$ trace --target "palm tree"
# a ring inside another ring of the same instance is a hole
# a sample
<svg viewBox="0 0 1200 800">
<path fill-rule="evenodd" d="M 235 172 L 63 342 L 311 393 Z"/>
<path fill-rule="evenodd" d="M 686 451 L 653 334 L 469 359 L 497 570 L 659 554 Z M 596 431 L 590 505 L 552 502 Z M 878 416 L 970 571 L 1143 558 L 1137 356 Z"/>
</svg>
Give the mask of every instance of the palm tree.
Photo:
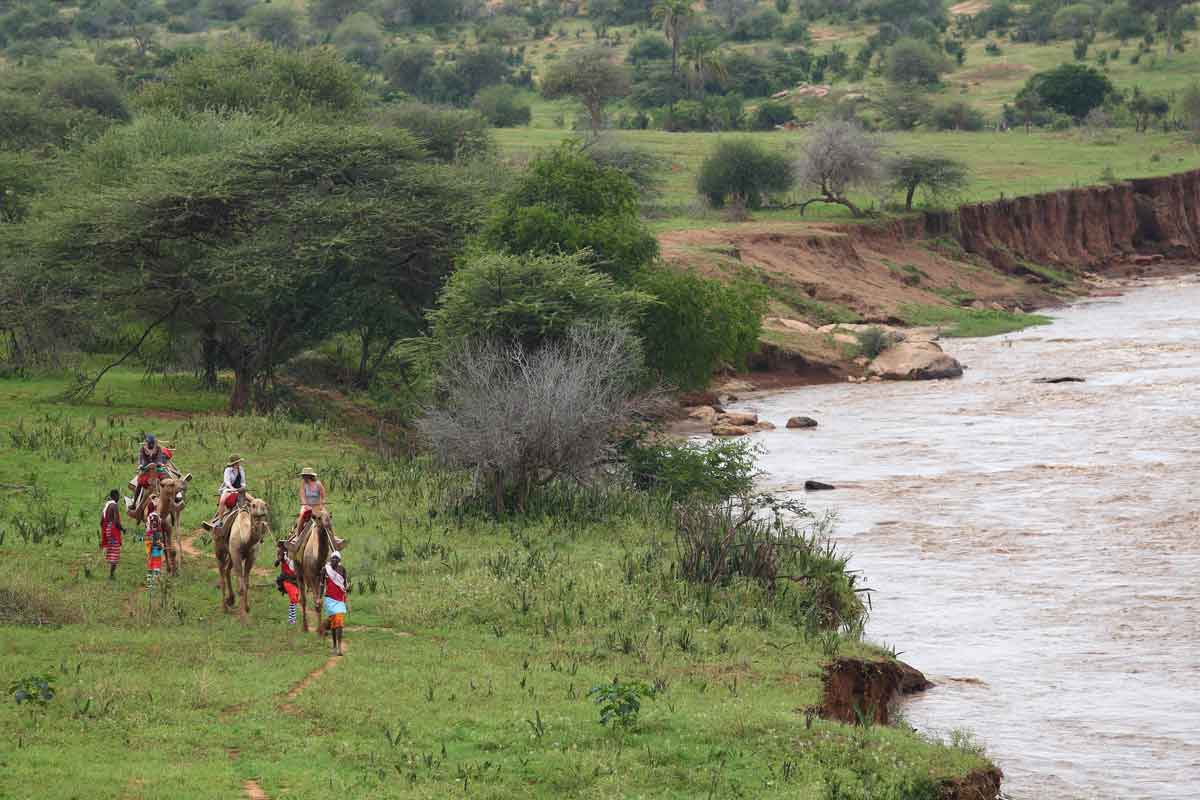
<svg viewBox="0 0 1200 800">
<path fill-rule="evenodd" d="M 684 42 L 682 55 L 687 68 L 686 75 L 689 88 L 694 92 L 702 87 L 710 79 L 714 79 L 723 84 L 728 80 L 728 73 L 721 55 L 717 41 L 708 36 L 693 36 Z"/>
<path fill-rule="evenodd" d="M 662 21 L 663 29 L 665 35 L 671 43 L 672 50 L 671 73 L 673 79 L 677 78 L 677 66 L 679 49 L 683 33 L 688 23 L 693 17 L 695 12 L 692 6 L 692 0 L 659 0 L 652 10 L 654 19 Z M 675 100 L 673 88 L 669 111 L 669 117 L 673 117 L 674 104 Z"/>
</svg>

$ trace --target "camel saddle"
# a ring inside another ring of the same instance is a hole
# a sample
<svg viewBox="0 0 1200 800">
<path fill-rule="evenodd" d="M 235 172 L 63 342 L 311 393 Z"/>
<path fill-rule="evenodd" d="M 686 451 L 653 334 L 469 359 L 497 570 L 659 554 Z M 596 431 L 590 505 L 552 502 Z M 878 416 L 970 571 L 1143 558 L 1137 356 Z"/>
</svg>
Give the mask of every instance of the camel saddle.
<svg viewBox="0 0 1200 800">
<path fill-rule="evenodd" d="M 305 523 L 301 529 L 293 533 L 285 542 L 285 548 L 291 558 L 296 559 L 298 555 L 303 552 L 308 539 L 316 525 L 314 519 L 310 518 Z M 336 550 L 340 550 L 345 546 L 346 540 L 331 535 L 330 548 Z"/>
</svg>

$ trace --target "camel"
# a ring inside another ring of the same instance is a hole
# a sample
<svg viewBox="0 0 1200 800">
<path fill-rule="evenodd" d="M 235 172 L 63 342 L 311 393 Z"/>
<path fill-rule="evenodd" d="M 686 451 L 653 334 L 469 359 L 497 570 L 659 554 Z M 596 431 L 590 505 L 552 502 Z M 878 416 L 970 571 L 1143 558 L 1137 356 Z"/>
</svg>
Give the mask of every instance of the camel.
<svg viewBox="0 0 1200 800">
<path fill-rule="evenodd" d="M 186 498 L 187 481 L 181 478 L 165 477 L 158 481 L 158 493 L 150 498 L 150 502 L 155 503 L 162 522 L 165 558 L 168 575 L 178 575 L 180 558 L 177 533 L 181 514 Z"/>
<path fill-rule="evenodd" d="M 313 512 L 312 519 L 312 529 L 305 540 L 301 550 L 291 554 L 296 566 L 301 596 L 301 605 L 304 631 L 309 632 L 307 617 L 307 597 L 311 594 L 315 599 L 319 596 L 321 576 L 333 547 L 334 535 L 332 515 L 327 509 Z M 322 607 L 317 603 L 317 633 L 324 636 L 322 625 Z"/>
<path fill-rule="evenodd" d="M 249 613 L 249 596 L 250 578 L 258 546 L 269 531 L 269 506 L 264 500 L 245 495 L 246 499 L 225 522 L 222 531 L 214 531 L 214 546 L 220 574 L 223 607 L 227 612 L 234 607 L 236 600 L 233 587 L 233 574 L 237 575 L 238 589 L 241 596 L 241 614 L 243 618 Z"/>
<path fill-rule="evenodd" d="M 156 470 L 150 470 L 149 484 L 145 489 L 137 507 L 126 511 L 127 516 L 144 526 L 147 515 L 156 495 L 161 494 L 161 483 L 166 480 L 174 480 L 180 484 L 180 490 L 185 492 L 192 478 L 192 474 L 183 475 L 172 463 L 168 462 L 165 475 L 160 478 Z M 181 510 L 184 502 L 182 499 L 178 505 Z"/>
</svg>

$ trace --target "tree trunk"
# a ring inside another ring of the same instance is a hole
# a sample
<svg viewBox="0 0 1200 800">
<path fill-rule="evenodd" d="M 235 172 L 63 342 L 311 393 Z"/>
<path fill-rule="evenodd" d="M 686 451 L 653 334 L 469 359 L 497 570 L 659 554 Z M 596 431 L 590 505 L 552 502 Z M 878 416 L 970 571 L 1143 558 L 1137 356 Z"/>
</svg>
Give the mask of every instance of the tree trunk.
<svg viewBox="0 0 1200 800">
<path fill-rule="evenodd" d="M 229 403 L 229 414 L 241 414 L 247 411 L 250 403 L 253 378 L 251 371 L 245 363 L 234 366 L 235 380 Z"/>
<path fill-rule="evenodd" d="M 215 389 L 217 385 L 217 370 L 219 353 L 218 344 L 215 338 L 215 331 L 214 326 L 210 324 L 204 328 L 202 342 L 202 356 L 204 373 L 203 378 L 203 386 L 207 389 Z"/>
<path fill-rule="evenodd" d="M 360 359 L 357 373 L 352 384 L 357 388 L 362 389 L 368 388 L 369 382 L 369 361 L 370 345 L 372 337 L 369 329 L 361 329 L 359 333 L 360 339 Z"/>
<path fill-rule="evenodd" d="M 1166 59 L 1170 60 L 1173 52 L 1173 32 L 1174 10 L 1169 7 L 1164 11 L 1165 19 L 1166 36 L 1165 55 Z"/>
<path fill-rule="evenodd" d="M 914 194 L 918 184 L 914 183 L 908 187 L 906 198 L 906 210 L 911 212 Z"/>
</svg>

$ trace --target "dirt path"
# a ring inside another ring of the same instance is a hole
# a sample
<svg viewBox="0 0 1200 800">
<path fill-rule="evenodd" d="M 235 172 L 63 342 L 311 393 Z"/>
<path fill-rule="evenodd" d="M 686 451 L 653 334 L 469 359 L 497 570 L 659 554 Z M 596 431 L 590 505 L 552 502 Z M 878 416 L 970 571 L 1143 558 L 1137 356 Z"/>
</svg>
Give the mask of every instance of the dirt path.
<svg viewBox="0 0 1200 800">
<path fill-rule="evenodd" d="M 322 665 L 311 672 L 290 689 L 278 706 L 279 710 L 291 715 L 298 716 L 303 712 L 291 702 L 296 699 L 316 680 L 342 660 L 343 657 L 331 655 Z M 349 651 L 348 646 L 343 640 L 343 651 Z"/>
</svg>

